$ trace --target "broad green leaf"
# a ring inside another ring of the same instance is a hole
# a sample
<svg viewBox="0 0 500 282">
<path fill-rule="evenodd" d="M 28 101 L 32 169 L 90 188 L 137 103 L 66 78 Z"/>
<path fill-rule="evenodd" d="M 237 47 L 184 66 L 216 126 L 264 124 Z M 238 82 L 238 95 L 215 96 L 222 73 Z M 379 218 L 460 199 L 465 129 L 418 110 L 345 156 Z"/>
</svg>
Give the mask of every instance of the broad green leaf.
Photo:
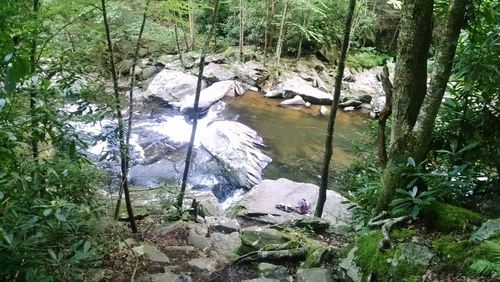
<svg viewBox="0 0 500 282">
<path fill-rule="evenodd" d="M 49 208 L 50 209 L 46 209 L 43 211 L 43 215 L 47 217 L 48 216 L 52 213 L 53 210 Z"/>
<path fill-rule="evenodd" d="M 55 213 L 55 216 L 58 220 L 59 221 L 63 222 L 66 221 L 66 218 L 63 214 L 59 213 Z"/>
<path fill-rule="evenodd" d="M 416 219 L 420 211 L 420 210 L 419 206 L 414 206 L 411 212 L 411 215 L 413 219 Z"/>
<path fill-rule="evenodd" d="M 91 243 L 89 241 L 85 241 L 83 249 L 83 251 L 85 254 L 88 253 L 89 249 L 90 251 Z"/>
<path fill-rule="evenodd" d="M 10 234 L 4 234 L 4 238 L 8 244 L 8 245 L 12 245 L 13 240 L 14 236 L 12 233 L 8 233 Z"/>
<path fill-rule="evenodd" d="M 413 198 L 415 198 L 417 194 L 418 190 L 418 187 L 417 186 L 413 186 L 411 193 L 410 191 L 410 196 Z"/>
<path fill-rule="evenodd" d="M 57 259 L 58 261 L 57 256 L 53 250 L 49 248 L 48 251 L 49 254 L 52 260 L 57 261 Z"/>
<path fill-rule="evenodd" d="M 4 197 L 4 193 L 0 191 L 0 200 L 3 200 Z"/>
<path fill-rule="evenodd" d="M 407 163 L 413 167 L 416 167 L 416 163 L 414 159 L 412 157 L 408 157 L 407 162 Z"/>
</svg>

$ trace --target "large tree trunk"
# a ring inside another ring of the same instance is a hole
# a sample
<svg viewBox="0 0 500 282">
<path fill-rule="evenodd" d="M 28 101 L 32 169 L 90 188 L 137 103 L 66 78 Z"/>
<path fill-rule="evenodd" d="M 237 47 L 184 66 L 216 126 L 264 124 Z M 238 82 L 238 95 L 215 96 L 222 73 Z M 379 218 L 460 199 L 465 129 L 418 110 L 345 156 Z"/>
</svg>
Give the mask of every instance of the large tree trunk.
<svg viewBox="0 0 500 282">
<path fill-rule="evenodd" d="M 452 0 L 449 5 L 446 24 L 444 29 L 439 37 L 440 39 L 436 52 L 436 58 L 428 93 L 421 108 L 417 124 L 415 128 L 415 158 L 418 162 L 424 160 L 429 150 L 429 146 L 435 122 L 446 88 L 451 72 L 456 49 L 461 29 L 464 23 L 466 0 Z"/>
<path fill-rule="evenodd" d="M 283 37 L 284 27 L 287 14 L 288 4 L 289 0 L 285 0 L 285 4 L 283 12 L 280 26 L 280 30 L 277 42 L 276 57 L 278 65 L 280 63 L 281 53 L 282 53 Z"/>
<path fill-rule="evenodd" d="M 323 212 L 324 204 L 326 200 L 326 194 L 328 186 L 329 167 L 333 150 L 332 146 L 334 130 L 335 120 L 340 97 L 341 87 L 347 53 L 350 37 L 351 28 L 356 1 L 357 0 L 350 0 L 348 13 L 345 24 L 345 28 L 337 72 L 335 83 L 334 98 L 332 102 L 332 106 L 328 125 L 326 142 L 325 143 L 325 151 L 323 159 L 323 163 L 321 177 L 321 182 L 315 214 L 316 217 L 321 217 Z"/>
<path fill-rule="evenodd" d="M 243 4 L 243 0 L 240 0 L 239 3 L 239 14 L 240 19 L 239 32 L 239 58 L 240 62 L 243 62 L 244 60 L 244 54 L 243 50 L 244 40 L 244 22 L 243 11 L 244 9 Z"/>
<path fill-rule="evenodd" d="M 120 188 L 123 192 L 125 196 L 126 207 L 127 209 L 130 226 L 133 233 L 137 233 L 137 228 L 134 216 L 129 193 L 127 177 L 127 164 L 126 147 L 122 109 L 119 92 L 118 81 L 114 59 L 114 55 L 110 33 L 109 24 L 107 19 L 106 0 L 101 0 L 103 17 L 106 36 L 108 52 L 109 52 L 110 70 L 112 75 L 115 107 L 115 113 L 117 117 L 118 127 L 118 134 L 120 154 L 121 175 Z"/>
<path fill-rule="evenodd" d="M 383 186 L 379 195 L 378 210 L 385 210 L 393 198 L 395 190 L 405 186 L 405 180 L 401 173 L 407 161 L 408 157 L 412 157 L 413 136 L 412 132 L 416 122 L 418 114 L 426 93 L 427 67 L 427 59 L 432 33 L 432 24 L 433 0 L 406 0 L 403 5 L 401 23 L 401 32 L 399 36 L 397 58 L 395 72 L 393 106 L 393 118 L 390 147 L 388 152 L 389 160 L 383 174 Z"/>
<path fill-rule="evenodd" d="M 121 203 L 122 194 L 124 190 L 128 190 L 128 176 L 130 165 L 130 140 L 132 128 L 133 118 L 133 98 L 135 83 L 135 71 L 137 63 L 139 59 L 139 54 L 140 46 L 145 25 L 147 17 L 147 12 L 150 4 L 150 0 L 146 0 L 141 24 L 134 52 L 133 63 L 130 75 L 129 96 L 129 108 L 128 110 L 129 114 L 127 124 L 126 136 L 125 145 L 125 166 L 124 175 L 122 176 L 124 189 L 120 189 L 115 209 L 114 218 L 118 219 Z M 129 221 L 131 217 L 129 213 Z"/>
</svg>

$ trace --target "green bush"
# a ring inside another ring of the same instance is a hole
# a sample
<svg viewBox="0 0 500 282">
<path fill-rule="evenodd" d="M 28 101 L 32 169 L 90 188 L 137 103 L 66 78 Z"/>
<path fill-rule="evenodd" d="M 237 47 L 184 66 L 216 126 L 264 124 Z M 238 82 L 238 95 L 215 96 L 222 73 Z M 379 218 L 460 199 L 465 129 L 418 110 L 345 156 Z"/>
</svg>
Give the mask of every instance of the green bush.
<svg viewBox="0 0 500 282">
<path fill-rule="evenodd" d="M 346 65 L 351 68 L 358 69 L 367 69 L 372 68 L 378 66 L 382 66 L 390 57 L 389 55 L 383 54 L 376 51 L 372 48 L 362 48 L 357 51 L 353 52 L 348 55 Z"/>
<path fill-rule="evenodd" d="M 480 225 L 484 220 L 480 214 L 463 208 L 443 203 L 436 202 L 430 206 L 425 207 L 423 211 L 425 222 L 432 228 L 445 233 L 454 232 L 459 232 L 472 229 L 476 225 Z"/>
</svg>

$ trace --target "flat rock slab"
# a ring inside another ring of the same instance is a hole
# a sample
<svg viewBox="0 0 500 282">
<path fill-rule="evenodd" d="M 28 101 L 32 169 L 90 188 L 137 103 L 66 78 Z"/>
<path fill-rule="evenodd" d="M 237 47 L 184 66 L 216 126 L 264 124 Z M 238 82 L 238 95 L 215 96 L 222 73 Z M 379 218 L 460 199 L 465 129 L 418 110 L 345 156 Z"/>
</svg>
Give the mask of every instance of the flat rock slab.
<svg viewBox="0 0 500 282">
<path fill-rule="evenodd" d="M 316 206 L 319 189 L 316 185 L 305 183 L 294 182 L 287 179 L 281 178 L 277 180 L 264 180 L 259 184 L 253 187 L 237 204 L 243 207 L 246 211 L 246 215 L 265 215 L 266 219 L 271 219 L 276 223 L 280 223 L 291 220 L 304 218 L 309 215 L 302 215 L 295 212 L 288 213 L 278 209 L 274 205 L 281 203 L 293 206 L 301 199 L 305 199 L 311 206 L 311 214 L 313 213 Z M 348 210 L 348 205 L 341 203 L 348 200 L 336 192 L 328 190 L 322 218 L 328 220 L 333 224 L 337 223 L 348 222 L 350 218 L 350 213 Z"/>
<path fill-rule="evenodd" d="M 308 268 L 306 269 L 298 269 L 296 276 L 296 281 L 299 282 L 329 282 L 333 281 L 333 278 L 331 273 L 330 270 L 321 268 Z"/>
<path fill-rule="evenodd" d="M 206 271 L 210 273 L 216 270 L 216 261 L 210 258 L 196 258 L 189 261 L 188 260 L 188 265 L 189 265 L 198 269 L 202 271 Z"/>
<path fill-rule="evenodd" d="M 170 261 L 168 257 L 163 253 L 155 247 L 147 244 L 143 244 L 143 245 L 133 248 L 133 250 L 136 254 L 140 255 L 144 255 L 152 261 L 155 262 L 162 262 L 169 263 Z"/>
</svg>

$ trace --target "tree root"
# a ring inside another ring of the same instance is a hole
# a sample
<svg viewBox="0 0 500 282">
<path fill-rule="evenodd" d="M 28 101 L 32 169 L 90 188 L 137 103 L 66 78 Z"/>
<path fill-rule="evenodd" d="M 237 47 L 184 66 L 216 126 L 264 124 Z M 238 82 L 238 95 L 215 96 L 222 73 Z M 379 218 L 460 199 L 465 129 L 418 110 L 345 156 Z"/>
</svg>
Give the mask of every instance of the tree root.
<svg viewBox="0 0 500 282">
<path fill-rule="evenodd" d="M 392 227 L 395 224 L 407 221 L 410 217 L 406 215 L 394 218 L 381 219 L 388 214 L 385 210 L 378 215 L 368 222 L 368 226 L 371 227 L 381 226 L 381 229 L 383 237 L 378 245 L 380 251 L 386 250 L 386 249 L 390 248 L 391 244 L 390 236 L 389 234 Z"/>
<path fill-rule="evenodd" d="M 286 259 L 291 260 L 304 259 L 307 254 L 307 248 L 302 247 L 300 248 L 290 249 L 271 251 L 266 251 L 260 250 L 249 253 L 239 257 L 234 263 L 235 264 L 260 260 L 265 261 L 282 260 Z"/>
</svg>

